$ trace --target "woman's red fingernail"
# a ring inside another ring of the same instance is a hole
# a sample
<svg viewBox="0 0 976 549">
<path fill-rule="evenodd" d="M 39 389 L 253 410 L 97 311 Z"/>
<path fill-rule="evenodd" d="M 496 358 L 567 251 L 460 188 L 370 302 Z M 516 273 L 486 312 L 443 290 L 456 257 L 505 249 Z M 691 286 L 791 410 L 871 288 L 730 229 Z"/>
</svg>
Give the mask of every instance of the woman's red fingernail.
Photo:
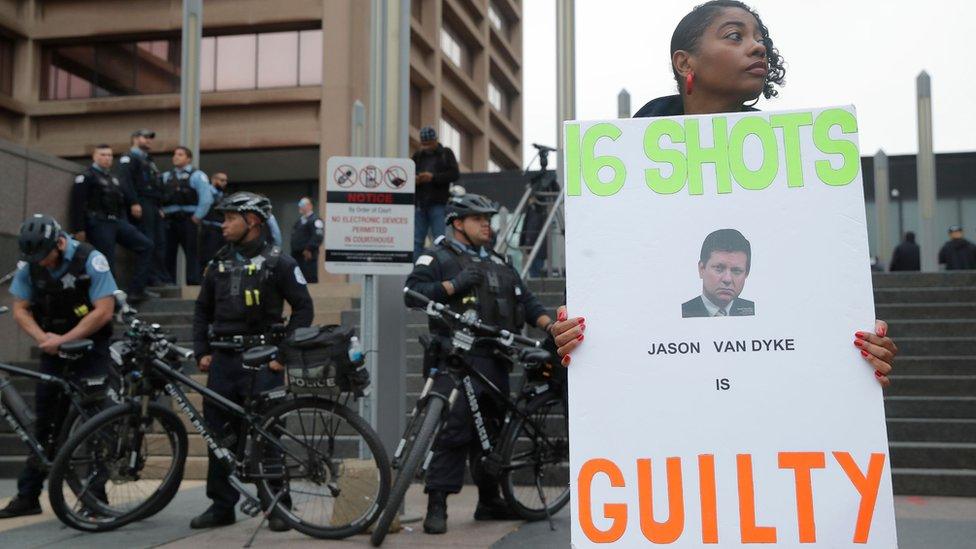
<svg viewBox="0 0 976 549">
<path fill-rule="evenodd" d="M 571 363 L 571 359 L 570 355 L 565 355 L 562 360 L 562 362 L 561 362 L 563 366 L 567 366 Z"/>
<path fill-rule="evenodd" d="M 886 327 L 882 327 L 878 335 L 881 337 L 886 337 L 886 333 L 887 329 Z"/>
<path fill-rule="evenodd" d="M 880 378 L 884 377 L 883 376 L 883 374 L 879 371 L 875 370 L 874 373 L 875 377 Z"/>
<path fill-rule="evenodd" d="M 557 314 L 557 320 L 560 321 L 565 321 L 567 317 L 565 310 L 560 310 Z"/>
<path fill-rule="evenodd" d="M 578 341 L 581 342 L 583 341 L 584 337 L 584 336 L 581 332 L 577 338 Z"/>
<path fill-rule="evenodd" d="M 584 324 L 585 322 L 585 318 L 581 317 L 580 317 L 578 321 L 578 324 Z"/>
<path fill-rule="evenodd" d="M 866 351 L 862 350 L 861 351 L 861 355 L 866 358 L 868 357 L 868 353 Z"/>
<path fill-rule="evenodd" d="M 586 324 L 580 324 L 579 327 L 581 332 L 585 331 L 586 326 L 584 325 Z"/>
<path fill-rule="evenodd" d="M 855 346 L 861 347 L 863 345 L 862 341 L 858 340 L 856 340 L 853 342 Z"/>
<path fill-rule="evenodd" d="M 866 339 L 866 336 L 861 332 L 856 332 L 855 334 L 856 338 L 861 339 Z"/>
</svg>

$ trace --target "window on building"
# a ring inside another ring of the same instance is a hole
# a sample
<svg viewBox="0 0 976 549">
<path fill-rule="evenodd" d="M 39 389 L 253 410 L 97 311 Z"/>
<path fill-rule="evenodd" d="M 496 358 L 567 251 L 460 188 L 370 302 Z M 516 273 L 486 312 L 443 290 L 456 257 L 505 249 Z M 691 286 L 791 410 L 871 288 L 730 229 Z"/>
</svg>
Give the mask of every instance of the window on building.
<svg viewBox="0 0 976 549">
<path fill-rule="evenodd" d="M 43 99 L 73 99 L 111 96 L 178 93 L 180 85 L 181 44 L 178 38 L 133 42 L 106 42 L 45 48 Z M 318 85 L 322 80 L 322 30 L 307 30 L 251 34 L 212 36 L 204 37 L 201 44 L 200 77 L 201 91 L 233 90 Z"/>
<path fill-rule="evenodd" d="M 505 36 L 507 32 L 507 20 L 498 12 L 493 3 L 489 3 L 488 10 L 488 17 L 489 21 L 496 31 Z"/>
<path fill-rule="evenodd" d="M 439 140 L 442 145 L 451 149 L 454 153 L 459 163 L 462 162 L 462 147 L 461 132 L 456 126 L 446 119 L 442 118 L 439 125 Z"/>
<path fill-rule="evenodd" d="M 489 81 L 488 86 L 488 99 L 490 104 L 499 112 L 504 112 L 504 99 L 503 94 L 500 89 L 495 83 L 494 81 Z"/>
<path fill-rule="evenodd" d="M 498 163 L 496 163 L 493 158 L 489 158 L 487 162 L 487 172 L 492 173 L 500 172 L 501 168 Z"/>
<path fill-rule="evenodd" d="M 0 93 L 7 95 L 12 95 L 13 81 L 13 71 L 14 41 L 0 35 Z"/>
<path fill-rule="evenodd" d="M 418 129 L 421 127 L 422 93 L 421 89 L 412 83 L 410 84 L 409 115 L 410 124 Z"/>
<path fill-rule="evenodd" d="M 444 55 L 459 67 L 463 67 L 463 49 L 460 42 L 452 32 L 446 28 L 441 28 L 440 44 Z"/>
</svg>

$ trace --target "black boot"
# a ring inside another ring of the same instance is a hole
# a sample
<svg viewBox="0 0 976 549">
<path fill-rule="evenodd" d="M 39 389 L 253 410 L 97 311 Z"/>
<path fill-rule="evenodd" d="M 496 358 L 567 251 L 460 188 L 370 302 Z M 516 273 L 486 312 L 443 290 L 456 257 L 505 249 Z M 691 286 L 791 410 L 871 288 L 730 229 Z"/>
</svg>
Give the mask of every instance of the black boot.
<svg viewBox="0 0 976 549">
<path fill-rule="evenodd" d="M 0 510 L 0 519 L 39 514 L 42 512 L 38 498 L 24 498 L 18 495 L 11 500 L 6 507 Z"/>
<path fill-rule="evenodd" d="M 493 483 L 488 483 L 478 487 L 479 493 L 479 500 L 474 515 L 474 520 L 520 520 L 521 517 L 511 510 L 506 501 L 500 496 L 497 484 Z"/>
<path fill-rule="evenodd" d="M 231 525 L 235 523 L 236 519 L 233 509 L 229 510 L 221 510 L 212 506 L 203 513 L 193 519 L 190 524 L 191 529 L 203 529 Z"/>
<path fill-rule="evenodd" d="M 427 513 L 423 525 L 424 532 L 430 534 L 444 534 L 447 530 L 447 503 L 446 505 L 447 493 L 440 491 L 430 491 L 428 494 L 428 502 Z"/>
</svg>

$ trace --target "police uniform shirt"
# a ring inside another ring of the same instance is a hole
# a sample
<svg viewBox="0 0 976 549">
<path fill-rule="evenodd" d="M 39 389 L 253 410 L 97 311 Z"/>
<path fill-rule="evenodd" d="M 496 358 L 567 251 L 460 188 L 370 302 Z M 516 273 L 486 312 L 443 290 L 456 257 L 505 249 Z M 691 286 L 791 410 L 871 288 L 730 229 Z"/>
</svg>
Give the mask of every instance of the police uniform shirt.
<svg viewBox="0 0 976 549">
<path fill-rule="evenodd" d="M 173 168 L 187 173 L 191 173 L 189 180 L 190 187 L 197 193 L 198 201 L 196 205 L 178 205 L 180 204 L 162 206 L 162 209 L 165 214 L 172 214 L 180 212 L 190 214 L 199 219 L 203 219 L 209 211 L 213 203 L 214 199 L 212 191 L 212 187 L 207 176 L 203 171 L 199 170 L 194 171 L 192 165 L 188 164 L 182 168 Z M 173 175 L 171 171 L 167 171 L 162 176 L 162 181 L 165 186 L 169 185 Z"/>
<path fill-rule="evenodd" d="M 161 191 L 158 180 L 154 186 L 150 182 L 144 181 L 145 173 L 134 173 L 140 163 L 147 163 L 150 169 L 155 168 L 158 175 L 158 169 L 148 154 L 137 146 L 133 146 L 128 153 L 120 157 L 118 164 L 120 180 L 122 181 L 124 186 L 129 186 L 135 195 L 150 197 L 159 199 Z M 142 162 L 134 162 L 133 157 L 141 161 Z"/>
<path fill-rule="evenodd" d="M 302 215 L 297 222 L 293 231 L 292 242 L 292 253 L 298 253 L 306 249 L 314 253 L 316 253 L 323 240 L 324 234 L 324 222 L 316 216 L 314 212 L 311 212 L 307 215 Z M 312 227 L 308 227 L 311 222 Z"/>
<path fill-rule="evenodd" d="M 111 273 L 109 264 L 104 255 L 94 249 L 89 255 L 86 265 L 86 272 L 92 281 L 89 290 L 89 299 L 93 304 L 98 300 L 112 295 L 118 288 L 115 280 Z M 18 299 L 29 301 L 33 298 L 33 290 L 30 278 L 30 266 L 25 262 L 21 262 L 10 287 L 10 293 Z M 68 238 L 68 245 L 63 255 L 63 259 L 60 265 L 53 269 L 48 269 L 53 278 L 58 279 L 64 276 L 79 244 L 76 240 Z"/>
</svg>

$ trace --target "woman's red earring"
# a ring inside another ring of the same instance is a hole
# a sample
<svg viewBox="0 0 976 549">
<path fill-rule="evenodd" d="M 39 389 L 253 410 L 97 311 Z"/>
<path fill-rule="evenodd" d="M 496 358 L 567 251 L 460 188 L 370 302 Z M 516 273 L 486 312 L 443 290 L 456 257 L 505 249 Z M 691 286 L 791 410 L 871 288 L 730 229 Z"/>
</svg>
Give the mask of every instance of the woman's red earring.
<svg viewBox="0 0 976 549">
<path fill-rule="evenodd" d="M 694 72 L 689 72 L 686 77 L 685 94 L 690 96 L 693 92 L 694 80 Z"/>
</svg>

